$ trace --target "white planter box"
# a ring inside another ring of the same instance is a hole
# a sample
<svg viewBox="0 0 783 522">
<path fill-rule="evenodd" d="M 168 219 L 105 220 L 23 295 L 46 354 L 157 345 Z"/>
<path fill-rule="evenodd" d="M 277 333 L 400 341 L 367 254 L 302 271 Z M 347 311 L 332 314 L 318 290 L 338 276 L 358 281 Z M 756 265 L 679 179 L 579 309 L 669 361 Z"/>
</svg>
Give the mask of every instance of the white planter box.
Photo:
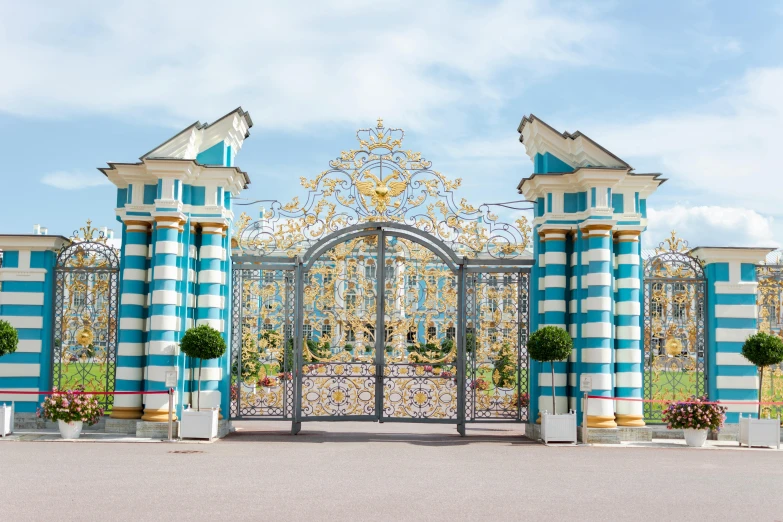
<svg viewBox="0 0 783 522">
<path fill-rule="evenodd" d="M 0 436 L 4 437 L 8 434 L 13 433 L 14 419 L 14 403 L 12 402 L 10 406 L 3 404 L 0 408 Z"/>
<path fill-rule="evenodd" d="M 214 409 L 198 411 L 190 409 L 186 409 L 182 411 L 179 429 L 180 438 L 191 438 L 210 439 L 217 436 L 218 428 L 218 411 Z"/>
<path fill-rule="evenodd" d="M 554 415 L 543 412 L 541 415 L 541 437 L 544 443 L 555 442 L 570 442 L 575 444 L 577 441 L 577 425 L 575 413 Z"/>
<path fill-rule="evenodd" d="M 744 444 L 749 447 L 756 446 L 773 446 L 780 449 L 780 419 L 757 419 L 749 417 L 743 418 L 740 413 L 740 427 L 739 442 L 740 446 Z"/>
</svg>

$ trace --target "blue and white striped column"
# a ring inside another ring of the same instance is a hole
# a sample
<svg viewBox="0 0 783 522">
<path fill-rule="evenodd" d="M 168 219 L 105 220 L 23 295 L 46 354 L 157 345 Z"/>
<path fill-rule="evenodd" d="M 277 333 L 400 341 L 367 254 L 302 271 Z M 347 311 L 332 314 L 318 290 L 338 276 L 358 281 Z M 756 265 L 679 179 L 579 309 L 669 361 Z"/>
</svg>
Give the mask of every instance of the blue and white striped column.
<svg viewBox="0 0 783 522">
<path fill-rule="evenodd" d="M 151 223 L 139 220 L 128 220 L 124 223 L 121 258 L 123 266 L 120 285 L 119 327 L 115 391 L 141 392 L 144 388 L 143 381 L 146 333 L 145 328 L 148 300 L 148 283 L 147 279 L 150 257 L 149 233 Z M 111 417 L 117 419 L 139 419 L 142 415 L 142 395 L 115 395 Z"/>
<path fill-rule="evenodd" d="M 615 285 L 614 289 L 615 303 L 615 368 L 615 396 L 619 398 L 642 398 L 643 375 L 642 370 L 641 313 L 641 300 L 640 296 L 642 276 L 640 258 L 640 230 L 622 230 L 615 232 L 614 255 Z M 640 427 L 645 425 L 643 418 L 643 403 L 617 401 L 616 406 L 616 422 L 618 426 Z"/>
<path fill-rule="evenodd" d="M 183 295 L 178 289 L 183 277 L 182 270 L 178 265 L 178 259 L 184 255 L 184 246 L 181 240 L 182 231 L 185 220 L 183 216 L 157 216 L 153 235 L 154 245 L 152 260 L 151 302 L 149 317 L 149 337 L 147 359 L 147 365 L 145 369 L 146 391 L 165 391 L 165 375 L 167 371 L 178 370 L 179 345 L 183 314 L 181 312 L 184 302 Z M 145 409 L 141 420 L 157 422 L 168 421 L 168 396 L 163 394 L 145 395 Z M 175 396 L 175 409 L 177 400 Z"/>
<path fill-rule="evenodd" d="M 581 395 L 578 391 L 579 376 L 581 375 L 581 361 L 583 344 L 582 339 L 581 325 L 584 319 L 584 312 L 581 304 L 586 297 L 586 289 L 582 283 L 587 273 L 588 267 L 584 253 L 587 249 L 587 240 L 583 238 L 581 230 L 576 228 L 573 232 L 569 254 L 570 260 L 569 295 L 569 332 L 573 340 L 574 350 L 570 359 L 571 365 L 571 372 L 568 377 L 572 392 L 569 401 L 571 409 L 577 412 L 578 423 L 582 423 L 582 406 Z"/>
<path fill-rule="evenodd" d="M 583 301 L 584 321 L 582 328 L 581 370 L 583 375 L 589 375 L 592 379 L 593 395 L 612 397 L 614 389 L 613 382 L 613 332 L 612 301 L 612 225 L 589 224 L 582 227 L 583 236 L 587 239 L 588 249 L 584 254 L 588 263 L 588 272 L 583 281 L 583 286 L 587 287 L 587 296 Z M 616 428 L 613 401 L 595 399 L 588 402 L 587 426 L 594 428 Z"/>
<path fill-rule="evenodd" d="M 227 224 L 219 222 L 201 223 L 200 245 L 198 249 L 198 260 L 196 325 L 208 325 L 220 332 L 228 342 L 225 315 L 227 288 L 226 260 L 228 258 Z M 220 382 L 224 372 L 224 365 L 222 359 L 202 361 L 200 408 L 220 408 L 221 404 Z M 198 385 L 198 368 L 193 371 L 193 389 L 196 390 Z"/>
<path fill-rule="evenodd" d="M 196 325 L 197 305 L 197 286 L 198 250 L 199 237 L 197 224 L 191 221 L 187 226 L 189 231 L 187 241 L 182 241 L 189 255 L 182 260 L 183 274 L 186 282 L 182 287 L 185 294 L 186 307 L 184 327 L 182 331 L 182 336 L 189 329 Z M 182 404 L 189 404 L 195 406 L 195 396 L 190 392 L 195 389 L 192 381 L 193 369 L 198 367 L 196 360 L 191 358 L 186 358 L 181 363 L 184 370 L 181 382 L 183 391 L 182 396 Z"/>
<path fill-rule="evenodd" d="M 544 264 L 542 268 L 539 288 L 544 290 L 544 297 L 539 305 L 544 317 L 539 327 L 548 326 L 555 326 L 566 330 L 566 263 L 566 235 L 568 231 L 560 229 L 540 229 L 540 234 Z M 555 375 L 555 388 L 557 411 L 561 413 L 566 413 L 569 407 L 567 397 L 567 361 L 554 363 Z M 539 388 L 539 411 L 552 411 L 552 399 L 551 392 L 552 378 L 550 365 L 546 363 L 540 366 L 540 372 L 538 376 Z"/>
<path fill-rule="evenodd" d="M 740 414 L 756 414 L 758 406 L 751 401 L 758 401 L 758 370 L 741 355 L 742 346 L 747 338 L 757 332 L 757 321 L 758 317 L 756 264 L 763 260 L 772 249 L 746 248 L 722 248 L 700 247 L 692 250 L 692 255 L 704 262 L 707 281 L 707 355 L 708 395 L 711 400 L 741 402 L 727 405 L 727 423 L 738 423 Z M 740 404 L 746 400 L 749 404 Z"/>
</svg>

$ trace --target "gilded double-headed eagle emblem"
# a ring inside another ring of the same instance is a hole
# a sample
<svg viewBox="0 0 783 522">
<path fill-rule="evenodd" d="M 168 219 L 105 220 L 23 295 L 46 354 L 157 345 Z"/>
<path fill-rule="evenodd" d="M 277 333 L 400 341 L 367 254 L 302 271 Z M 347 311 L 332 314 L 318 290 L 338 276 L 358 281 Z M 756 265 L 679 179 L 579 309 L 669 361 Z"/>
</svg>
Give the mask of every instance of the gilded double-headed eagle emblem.
<svg viewBox="0 0 783 522">
<path fill-rule="evenodd" d="M 364 176 L 370 180 L 357 181 L 355 185 L 360 194 L 371 198 L 370 204 L 380 213 L 384 212 L 389 205 L 392 198 L 401 195 L 405 190 L 408 185 L 407 181 L 391 181 L 399 179 L 399 173 L 395 172 L 382 179 L 370 172 L 366 172 Z M 395 202 L 395 206 L 399 206 L 399 202 Z"/>
</svg>

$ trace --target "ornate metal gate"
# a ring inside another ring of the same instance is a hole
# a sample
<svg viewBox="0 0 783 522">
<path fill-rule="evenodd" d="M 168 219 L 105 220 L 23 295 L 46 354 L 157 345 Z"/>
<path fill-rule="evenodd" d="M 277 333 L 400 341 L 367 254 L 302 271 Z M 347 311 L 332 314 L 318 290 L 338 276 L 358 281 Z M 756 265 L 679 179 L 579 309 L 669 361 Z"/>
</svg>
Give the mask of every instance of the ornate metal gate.
<svg viewBox="0 0 783 522">
<path fill-rule="evenodd" d="M 757 267 L 758 290 L 757 295 L 758 317 L 758 331 L 774 334 L 783 337 L 783 310 L 781 306 L 783 302 L 783 266 L 779 256 L 776 264 L 762 265 Z M 783 402 L 783 364 L 765 368 L 762 383 L 762 402 Z M 779 415 L 783 415 L 783 406 L 763 406 L 761 415 L 773 418 Z"/>
<path fill-rule="evenodd" d="M 53 342 L 53 385 L 59 389 L 72 389 L 82 385 L 86 391 L 114 392 L 115 384 L 117 337 L 118 282 L 120 264 L 118 252 L 108 244 L 104 233 L 91 227 L 91 222 L 87 220 L 87 225 L 74 233 L 69 244 L 61 249 L 56 259 Z M 99 397 L 105 410 L 111 411 L 113 394 Z"/>
<path fill-rule="evenodd" d="M 644 382 L 645 398 L 669 401 L 685 399 L 693 395 L 700 396 L 706 394 L 706 347 L 705 336 L 706 282 L 701 262 L 690 255 L 687 242 L 678 239 L 673 231 L 671 237 L 657 248 L 654 256 L 644 261 L 644 347 L 645 351 L 644 370 Z M 652 422 L 661 422 L 663 405 L 659 403 L 645 403 L 645 420 Z"/>
<path fill-rule="evenodd" d="M 380 120 L 377 127 L 357 132 L 360 148 L 345 152 L 314 180 L 300 179 L 308 193 L 304 204 L 297 198 L 285 205 L 270 200 L 264 201 L 259 221 L 244 215 L 238 220 L 234 242 L 234 332 L 232 390 L 232 416 L 240 418 L 292 418 L 296 432 L 301 421 L 330 420 L 430 421 L 456 423 L 463 429 L 465 421 L 501 419 L 522 420 L 526 419 L 527 375 L 527 286 L 532 257 L 526 250 L 529 227 L 520 215 L 514 225 L 500 222 L 500 215 L 526 210 L 513 204 L 470 206 L 465 199 L 455 204 L 453 194 L 462 181 L 449 181 L 417 153 L 401 150 L 403 131 L 385 128 Z M 248 284 L 267 276 L 268 283 Z"/>
</svg>

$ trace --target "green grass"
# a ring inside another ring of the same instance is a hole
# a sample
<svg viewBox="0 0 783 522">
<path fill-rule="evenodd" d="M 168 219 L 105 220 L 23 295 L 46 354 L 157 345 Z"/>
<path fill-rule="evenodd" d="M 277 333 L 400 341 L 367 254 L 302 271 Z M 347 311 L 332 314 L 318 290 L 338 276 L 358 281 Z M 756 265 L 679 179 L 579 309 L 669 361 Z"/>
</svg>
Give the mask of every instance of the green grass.
<svg viewBox="0 0 783 522">
<path fill-rule="evenodd" d="M 67 364 L 55 363 L 53 368 L 54 386 L 58 386 L 58 376 L 60 389 L 72 389 L 79 385 L 83 385 L 88 392 L 100 392 L 113 391 L 106 388 L 106 382 L 107 370 L 113 378 L 115 374 L 115 364 L 106 364 L 73 362 Z"/>
</svg>

